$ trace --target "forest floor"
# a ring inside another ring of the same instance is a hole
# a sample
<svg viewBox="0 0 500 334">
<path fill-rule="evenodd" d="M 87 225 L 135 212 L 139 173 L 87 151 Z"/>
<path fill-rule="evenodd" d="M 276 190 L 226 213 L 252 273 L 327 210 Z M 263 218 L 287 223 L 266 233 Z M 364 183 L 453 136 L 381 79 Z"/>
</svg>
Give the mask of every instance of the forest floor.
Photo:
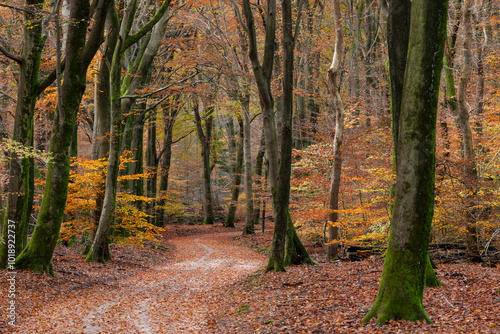
<svg viewBox="0 0 500 334">
<path fill-rule="evenodd" d="M 251 236 L 241 236 L 241 222 L 236 229 L 224 229 L 220 225 L 206 226 L 168 225 L 160 244 L 136 248 L 112 245 L 113 258 L 105 264 L 86 263 L 75 247 L 57 246 L 53 264 L 58 277 L 54 278 L 21 269 L 15 274 L 16 326 L 8 325 L 8 278 L 12 277 L 12 272 L 0 271 L 0 333 L 500 333 L 500 267 L 465 263 L 438 263 L 438 276 L 445 286 L 425 289 L 424 305 L 435 325 L 395 321 L 383 326 L 359 323 L 376 297 L 383 260 L 376 255 L 359 262 L 340 261 L 329 263 L 324 261 L 324 250 L 318 243 L 306 242 L 309 251 L 318 264 L 314 266 L 290 266 L 285 273 L 263 272 L 272 234 L 271 230 Z"/>
</svg>

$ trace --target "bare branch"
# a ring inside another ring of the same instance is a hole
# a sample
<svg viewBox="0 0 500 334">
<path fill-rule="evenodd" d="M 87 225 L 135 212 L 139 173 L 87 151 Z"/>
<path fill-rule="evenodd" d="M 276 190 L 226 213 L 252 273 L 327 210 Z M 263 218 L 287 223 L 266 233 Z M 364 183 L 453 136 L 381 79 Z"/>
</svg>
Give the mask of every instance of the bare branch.
<svg viewBox="0 0 500 334">
<path fill-rule="evenodd" d="M 231 0 L 231 2 L 233 5 L 235 12 L 235 13 L 240 24 L 245 32 L 248 33 L 248 28 L 247 26 L 244 22 L 242 18 L 242 16 L 239 8 L 238 5 L 235 0 Z"/>
<path fill-rule="evenodd" d="M 198 70 L 196 72 L 189 76 L 175 82 L 173 82 L 167 85 L 152 92 L 146 94 L 138 95 L 125 95 L 120 97 L 120 99 L 130 98 L 134 99 L 145 98 L 149 97 L 155 94 L 165 90 L 171 87 L 176 84 L 184 82 L 198 74 Z M 183 67 L 181 66 L 176 69 L 170 74 L 169 79 L 179 68 Z"/>
<path fill-rule="evenodd" d="M 4 47 L 1 44 L 0 47 L 0 52 L 2 53 L 8 58 L 12 60 L 13 60 L 20 65 L 22 65 L 23 61 L 20 57 L 10 52 Z"/>
</svg>

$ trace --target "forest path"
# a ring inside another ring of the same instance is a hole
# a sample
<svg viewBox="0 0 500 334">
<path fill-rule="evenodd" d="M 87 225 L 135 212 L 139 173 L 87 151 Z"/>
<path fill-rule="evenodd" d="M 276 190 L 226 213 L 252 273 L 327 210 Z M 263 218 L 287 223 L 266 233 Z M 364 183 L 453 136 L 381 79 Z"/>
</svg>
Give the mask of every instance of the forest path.
<svg viewBox="0 0 500 334">
<path fill-rule="evenodd" d="M 264 263 L 264 257 L 247 248 L 231 245 L 228 239 L 242 233 L 232 232 L 178 237 L 168 241 L 175 246 L 172 260 L 160 267 L 153 268 L 125 280 L 117 286 L 110 287 L 98 285 L 73 298 L 64 300 L 64 304 L 50 305 L 40 311 L 36 322 L 29 319 L 17 329 L 19 333 L 190 333 L 207 332 L 210 325 L 210 313 L 217 310 L 217 298 L 222 286 L 230 284 L 262 267 Z"/>
</svg>

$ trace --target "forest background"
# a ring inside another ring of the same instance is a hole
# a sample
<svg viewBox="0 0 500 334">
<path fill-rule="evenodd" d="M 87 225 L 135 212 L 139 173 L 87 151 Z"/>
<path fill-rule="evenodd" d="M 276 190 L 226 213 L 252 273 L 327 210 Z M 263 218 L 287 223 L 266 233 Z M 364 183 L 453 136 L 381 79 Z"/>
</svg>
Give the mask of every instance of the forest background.
<svg viewBox="0 0 500 334">
<path fill-rule="evenodd" d="M 96 50 L 71 73 L 82 74 L 80 99 L 74 119 L 56 108 L 71 77 L 61 77 L 66 60 L 60 56 L 74 46 L 68 39 L 70 9 L 65 2 L 22 1 L 1 2 L 0 57 L 0 137 L 2 141 L 1 198 L 4 232 L 12 213 L 21 230 L 16 256 L 24 249 L 40 212 L 42 192 L 47 186 L 48 165 L 58 157 L 47 154 L 52 136 L 62 133 L 61 142 L 67 141 L 71 164 L 63 215 L 64 219 L 54 242 L 83 245 L 88 256 L 103 261 L 110 257 L 107 243 L 129 243 L 137 245 L 157 237 L 165 224 L 172 222 L 234 225 L 234 220 L 251 216 L 250 224 L 273 213 L 266 178 L 261 108 L 248 59 L 244 25 L 235 1 L 166 1 L 163 5 L 154 1 L 137 1 L 135 10 L 127 12 L 125 4 L 118 2 L 116 17 L 91 21 L 83 30 L 90 36 L 77 47 Z M 482 260 L 489 254 L 484 248 L 499 249 L 498 223 L 499 133 L 499 4 L 489 0 L 467 2 L 450 0 L 448 29 L 438 115 L 435 207 L 431 243 L 445 245 L 462 244 L 471 260 Z M 345 110 L 342 165 L 337 226 L 342 233 L 336 240 L 344 245 L 385 246 L 389 230 L 392 198 L 391 188 L 395 180 L 388 67 L 385 1 L 352 0 L 341 2 L 344 43 L 338 88 Z M 332 3 L 325 1 L 298 1 L 294 8 L 295 58 L 293 114 L 293 148 L 290 213 L 300 238 L 324 241 L 324 229 L 332 212 L 328 204 L 333 160 L 332 150 L 336 118 L 327 86 L 327 74 L 336 37 Z M 21 114 L 19 89 L 32 50 L 39 52 L 39 67 L 27 104 L 27 113 Z M 278 125 L 281 120 L 281 97 L 283 45 L 277 41 L 272 84 Z M 262 50 L 265 24 L 264 3 L 253 2 L 258 45 Z M 105 185 L 108 164 L 119 174 L 114 185 Z M 104 94 L 109 90 L 114 100 L 124 101 L 118 110 Z M 8 196 L 21 193 L 25 196 L 14 206 Z M 13 179 L 26 177 L 26 182 L 18 182 L 18 192 L 12 192 Z M 103 37 L 92 46 L 92 32 L 100 30 Z M 126 39 L 113 38 L 113 31 L 125 32 Z M 64 118 L 72 120 L 61 129 L 56 126 Z M 40 270 L 54 271 L 45 260 Z M 90 10 L 100 13 L 99 1 Z M 110 237 L 96 242 L 99 233 Z M 107 227 L 101 233 L 97 226 Z"/>
</svg>

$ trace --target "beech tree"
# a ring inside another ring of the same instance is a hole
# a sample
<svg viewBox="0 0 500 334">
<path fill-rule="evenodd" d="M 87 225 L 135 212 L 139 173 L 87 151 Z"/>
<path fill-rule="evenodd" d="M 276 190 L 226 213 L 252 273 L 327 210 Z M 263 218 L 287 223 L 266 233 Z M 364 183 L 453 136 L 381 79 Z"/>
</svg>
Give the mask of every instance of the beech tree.
<svg viewBox="0 0 500 334">
<path fill-rule="evenodd" d="M 120 26 L 120 33 L 114 51 L 110 74 L 111 120 L 109 157 L 106 178 L 106 186 L 102 209 L 97 230 L 90 251 L 85 261 L 103 262 L 110 258 L 107 238 L 107 234 L 113 220 L 113 215 L 116 202 L 117 180 L 118 176 L 119 158 L 123 128 L 123 123 L 134 104 L 136 99 L 134 95 L 147 81 L 150 68 L 159 46 L 161 40 L 165 33 L 168 20 L 165 14 L 170 4 L 170 0 L 165 0 L 153 17 L 142 27 L 133 33 L 132 26 L 137 8 L 137 0 L 128 0 L 121 23 L 118 24 L 119 17 L 116 8 L 113 7 L 112 19 L 114 28 Z M 141 56 L 136 59 L 131 65 L 134 76 L 129 75 L 122 79 L 122 72 L 125 52 L 153 29 L 152 36 L 140 51 Z"/>
<path fill-rule="evenodd" d="M 212 145 L 213 135 L 212 137 L 214 118 L 214 97 L 209 97 L 206 101 L 202 101 L 200 97 L 200 103 L 196 104 L 193 109 L 196 128 L 201 147 L 201 153 L 203 165 L 203 186 L 204 200 L 203 207 L 204 217 L 203 224 L 214 224 L 215 220 L 211 186 L 211 174 L 213 165 L 211 164 L 210 153 Z M 204 110 L 203 119 L 200 114 L 200 108 Z"/>
<path fill-rule="evenodd" d="M 407 0 L 403 1 L 399 1 L 389 0 L 387 10 L 387 38 L 389 58 L 389 70 L 391 94 L 391 102 L 392 132 L 394 148 L 393 165 L 394 170 L 397 170 L 398 160 L 398 146 L 400 127 L 400 122 L 404 84 L 405 69 L 407 61 L 411 16 L 411 1 Z M 429 256 L 428 257 L 426 272 L 426 286 L 434 287 L 442 285 L 438 279 L 434 270 L 434 265 Z"/>
<path fill-rule="evenodd" d="M 273 202 L 273 208 L 275 215 L 275 222 L 271 252 L 266 271 L 283 271 L 286 266 L 291 264 L 314 263 L 305 249 L 297 235 L 290 216 L 289 207 L 292 140 L 293 79 L 293 63 L 294 47 L 293 24 L 290 1 L 282 1 L 283 23 L 283 36 L 282 40 L 284 49 L 283 72 L 283 91 L 282 98 L 283 106 L 280 125 L 277 129 L 274 112 L 274 99 L 271 90 L 271 81 L 275 51 L 276 15 L 276 1 L 268 0 L 265 15 L 265 38 L 262 65 L 259 59 L 255 24 L 250 2 L 245 0 L 242 5 L 246 23 L 245 27 L 249 43 L 248 51 L 259 95 L 262 111 L 264 138 L 265 136 L 266 153 L 269 164 L 269 185 Z"/>
<path fill-rule="evenodd" d="M 70 3 L 70 24 L 68 28 L 63 79 L 60 89 L 59 103 L 54 118 L 49 149 L 51 159 L 48 164 L 45 188 L 37 221 L 33 234 L 26 247 L 16 260 L 16 268 L 30 268 L 37 272 L 45 272 L 54 276 L 52 258 L 58 239 L 66 202 L 70 169 L 69 150 L 72 140 L 74 127 L 81 100 L 86 87 L 86 71 L 103 40 L 104 23 L 108 7 L 113 6 L 113 1 L 100 0 L 91 5 L 89 0 L 75 0 Z M 95 18 L 91 29 L 87 35 L 91 17 Z"/>
<path fill-rule="evenodd" d="M 460 131 L 462 166 L 461 177 L 462 181 L 466 188 L 466 194 L 463 198 L 464 206 L 464 216 L 466 220 L 466 235 L 467 253 L 470 260 L 477 262 L 482 261 L 479 253 L 477 220 L 479 220 L 480 212 L 478 208 L 478 203 L 479 181 L 476 166 L 473 138 L 473 133 L 469 118 L 470 110 L 467 99 L 467 90 L 472 70 L 472 52 L 473 34 L 471 1 L 466 1 L 458 0 L 455 4 L 456 19 L 448 38 L 447 38 L 445 59 L 446 97 L 446 104 L 452 113 L 456 124 Z M 457 36 L 461 21 L 464 33 L 463 44 L 463 55 L 458 86 L 457 88 L 455 84 L 455 77 L 453 69 L 456 51 Z"/>
<path fill-rule="evenodd" d="M 340 94 L 337 81 L 338 80 L 342 69 L 341 64 L 341 56 L 343 49 L 343 30 L 341 21 L 340 0 L 334 0 L 333 4 L 335 33 L 335 42 L 334 53 L 331 65 L 327 72 L 328 91 L 335 111 L 335 132 L 333 146 L 333 163 L 329 193 L 328 208 L 330 211 L 328 215 L 328 222 L 330 225 L 328 231 L 328 240 L 331 244 L 327 247 L 327 254 L 329 261 L 338 258 L 338 242 L 335 241 L 340 238 L 340 229 L 336 224 L 338 221 L 339 197 L 342 163 L 342 144 L 344 128 L 344 106 Z"/>
<path fill-rule="evenodd" d="M 44 17 L 42 11 L 45 0 L 26 0 L 26 7 L 23 12 L 23 42 L 20 56 L 13 54 L 4 46 L 0 44 L 0 52 L 5 56 L 15 61 L 19 66 L 19 75 L 14 126 L 13 141 L 28 147 L 33 147 L 33 121 L 35 104 L 40 93 L 46 88 L 48 84 L 39 80 L 41 58 L 46 38 L 43 34 L 42 22 Z M 0 268 L 5 267 L 7 259 L 7 220 L 15 222 L 15 256 L 19 255 L 27 243 L 27 229 L 32 210 L 33 186 L 34 171 L 32 167 L 32 159 L 26 156 L 21 156 L 13 150 L 9 157 L 9 181 L 7 191 L 8 197 L 5 207 L 5 214 L 0 210 L 0 218 L 3 222 L 3 231 L 0 243 Z M 49 79 L 50 84 L 54 81 Z"/>
<path fill-rule="evenodd" d="M 434 184 L 437 104 L 448 13 L 448 1 L 414 0 L 411 4 L 411 11 L 408 50 L 408 57 L 406 61 L 397 146 L 397 167 L 394 210 L 385 261 L 377 297 L 371 309 L 364 318 L 365 323 L 375 316 L 378 323 L 384 323 L 392 319 L 402 319 L 414 321 L 425 320 L 432 323 L 424 309 L 422 301 L 429 258 L 428 248 L 434 205 Z"/>
</svg>

